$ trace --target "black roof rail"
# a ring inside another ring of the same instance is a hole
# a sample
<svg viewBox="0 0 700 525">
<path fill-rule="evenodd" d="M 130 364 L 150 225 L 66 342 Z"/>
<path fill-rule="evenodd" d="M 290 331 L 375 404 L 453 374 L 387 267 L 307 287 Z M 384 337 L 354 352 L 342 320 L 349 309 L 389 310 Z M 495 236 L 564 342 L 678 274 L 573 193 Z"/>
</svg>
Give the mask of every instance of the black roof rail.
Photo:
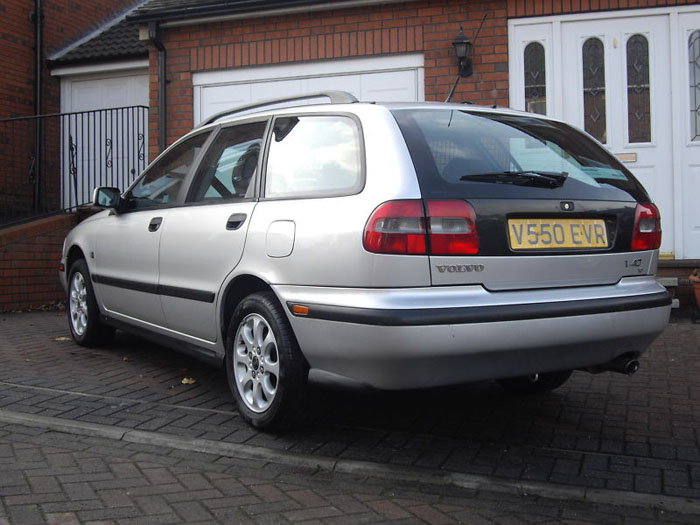
<svg viewBox="0 0 700 525">
<path fill-rule="evenodd" d="M 354 103 L 358 102 L 358 98 L 347 92 L 336 90 L 327 90 L 318 92 L 299 95 L 290 97 L 286 97 L 258 102 L 222 111 L 211 116 L 200 123 L 197 128 L 210 124 L 223 117 L 261 107 L 288 102 L 313 98 L 326 97 L 330 99 L 330 103 L 334 104 L 347 103 Z"/>
</svg>

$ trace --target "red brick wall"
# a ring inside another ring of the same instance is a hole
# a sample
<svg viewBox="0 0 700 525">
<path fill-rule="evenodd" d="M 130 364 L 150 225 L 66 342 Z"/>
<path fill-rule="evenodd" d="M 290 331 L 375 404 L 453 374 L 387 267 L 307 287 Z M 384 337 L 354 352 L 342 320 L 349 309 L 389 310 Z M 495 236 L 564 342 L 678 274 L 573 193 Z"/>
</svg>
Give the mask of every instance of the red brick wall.
<svg viewBox="0 0 700 525">
<path fill-rule="evenodd" d="M 30 115 L 34 114 L 34 25 L 31 18 L 35 3 L 30 0 L 4 0 L 0 5 L 0 18 L 2 25 L 0 32 L 0 56 L 3 66 L 0 70 L 0 118 Z M 44 33 L 43 44 L 46 57 L 47 56 L 99 27 L 100 23 L 111 18 L 135 3 L 135 0 L 43 0 L 44 15 L 43 24 Z M 58 111 L 58 81 L 45 72 L 44 79 L 46 84 L 49 98 L 45 105 L 45 113 Z"/>
<path fill-rule="evenodd" d="M 201 71 L 350 57 L 374 56 L 408 52 L 422 52 L 425 60 L 425 100 L 444 100 L 456 76 L 456 62 L 451 44 L 461 25 L 472 40 L 484 14 L 488 15 L 475 49 L 474 75 L 461 81 L 454 98 L 485 104 L 508 105 L 507 19 L 513 17 L 559 14 L 611 9 L 624 9 L 697 3 L 697 0 L 549 0 L 544 2 L 533 0 L 426 0 L 415 2 L 243 20 L 164 29 L 162 39 L 167 49 L 168 117 L 167 145 L 192 128 L 192 74 Z M 158 132 L 158 81 L 155 50 L 151 49 L 150 114 L 150 158 L 157 154 Z"/>
<path fill-rule="evenodd" d="M 33 25 L 29 17 L 33 7 L 30 3 L 22 0 L 7 0 L 0 4 L 0 19 L 2 19 L 2 29 L 0 33 L 0 57 L 4 65 L 0 70 L 0 118 L 31 114 L 33 106 L 33 60 L 34 34 Z"/>
<path fill-rule="evenodd" d="M 41 306 L 64 299 L 65 295 L 58 277 L 58 269 L 63 241 L 67 233 L 78 222 L 75 213 L 45 219 L 28 224 L 0 230 L 0 311 L 4 311 Z"/>
<path fill-rule="evenodd" d="M 303 14 L 207 24 L 162 30 L 162 40 L 167 50 L 167 90 L 168 144 L 192 128 L 193 120 L 192 72 L 346 57 L 367 57 L 409 52 L 422 52 L 425 60 L 425 100 L 444 100 L 456 77 L 456 60 L 451 43 L 462 24 L 466 35 L 473 39 L 482 17 L 488 15 L 476 44 L 473 76 L 462 80 L 453 100 L 470 100 L 477 103 L 508 104 L 507 65 L 507 34 L 506 1 L 433 0 Z M 152 157 L 157 153 L 158 85 L 156 52 L 152 47 L 150 75 L 150 152 Z"/>
<path fill-rule="evenodd" d="M 35 3 L 30 0 L 3 0 L 0 4 L 0 62 L 0 118 L 35 115 L 35 29 L 31 17 Z M 4 212 L 16 214 L 31 211 L 33 204 L 33 183 L 28 179 L 34 153 L 34 123 L 25 121 L 11 125 L 0 123 L 0 217 Z M 43 0 L 43 41 L 44 57 L 98 28 L 100 23 L 113 17 L 133 4 L 135 0 Z M 58 156 L 55 151 L 47 151 L 52 143 L 51 127 L 57 130 L 55 121 L 47 127 L 45 144 L 47 148 L 44 155 L 47 162 L 44 166 L 45 194 L 50 198 L 49 209 L 55 208 L 58 188 Z M 48 69 L 44 67 L 43 80 L 43 114 L 56 113 L 60 111 L 60 79 L 51 76 Z"/>
</svg>

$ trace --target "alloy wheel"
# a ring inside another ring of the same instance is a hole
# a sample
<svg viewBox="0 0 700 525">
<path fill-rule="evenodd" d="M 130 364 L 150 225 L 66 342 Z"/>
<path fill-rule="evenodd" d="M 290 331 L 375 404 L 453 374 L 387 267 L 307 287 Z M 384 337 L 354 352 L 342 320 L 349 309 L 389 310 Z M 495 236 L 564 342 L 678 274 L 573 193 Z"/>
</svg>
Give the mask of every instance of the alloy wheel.
<svg viewBox="0 0 700 525">
<path fill-rule="evenodd" d="M 256 313 L 251 313 L 243 319 L 239 325 L 235 336 L 233 358 L 233 373 L 238 392 L 248 408 L 254 412 L 261 413 L 268 409 L 275 397 L 278 388 L 280 367 L 277 341 L 270 326 L 263 316 Z"/>
<path fill-rule="evenodd" d="M 83 276 L 80 272 L 75 272 L 71 281 L 69 307 L 70 311 L 70 316 L 73 330 L 77 336 L 81 336 L 85 333 L 88 323 L 87 285 Z"/>
</svg>

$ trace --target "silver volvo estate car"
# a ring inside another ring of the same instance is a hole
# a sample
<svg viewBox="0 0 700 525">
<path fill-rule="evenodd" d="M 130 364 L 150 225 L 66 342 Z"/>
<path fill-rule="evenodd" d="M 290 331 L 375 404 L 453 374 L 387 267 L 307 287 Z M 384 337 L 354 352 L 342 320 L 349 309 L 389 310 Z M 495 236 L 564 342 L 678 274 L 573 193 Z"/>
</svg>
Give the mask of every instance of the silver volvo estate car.
<svg viewBox="0 0 700 525">
<path fill-rule="evenodd" d="M 534 114 L 459 104 L 426 103 L 394 104 L 362 103 L 344 92 L 324 92 L 331 102 L 274 109 L 260 104 L 214 116 L 163 152 L 128 189 L 97 188 L 94 204 L 104 208 L 71 231 L 64 244 L 61 277 L 67 292 L 70 330 L 77 344 L 88 346 L 106 342 L 118 327 L 223 366 L 242 417 L 258 428 L 290 425 L 303 418 L 309 383 L 410 390 L 495 378 L 509 391 L 542 392 L 561 386 L 574 370 L 635 372 L 639 357 L 667 325 L 671 300 L 655 278 L 661 234 L 659 213 L 642 186 L 618 160 L 587 135 L 562 122 Z"/>
</svg>

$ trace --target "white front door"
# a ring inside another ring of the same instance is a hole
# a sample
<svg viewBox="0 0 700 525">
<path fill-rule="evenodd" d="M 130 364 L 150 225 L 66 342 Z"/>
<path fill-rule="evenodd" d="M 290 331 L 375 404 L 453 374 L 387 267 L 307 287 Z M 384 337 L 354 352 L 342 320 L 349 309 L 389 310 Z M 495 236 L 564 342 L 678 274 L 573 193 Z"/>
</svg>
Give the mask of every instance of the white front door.
<svg viewBox="0 0 700 525">
<path fill-rule="evenodd" d="M 509 37 L 510 104 L 516 108 L 538 111 L 567 121 L 587 131 L 600 140 L 637 176 L 661 210 L 663 233 L 662 255 L 671 255 L 678 259 L 700 259 L 700 208 L 697 204 L 700 194 L 700 41 L 700 5 L 638 10 L 600 12 L 509 20 Z"/>
<path fill-rule="evenodd" d="M 561 74 L 569 85 L 563 98 L 562 119 L 585 130 L 607 146 L 639 179 L 661 211 L 664 235 L 661 252 L 673 252 L 673 219 L 672 142 L 668 16 L 649 16 L 631 19 L 568 21 L 562 24 L 562 55 L 568 59 L 563 60 Z"/>
</svg>

